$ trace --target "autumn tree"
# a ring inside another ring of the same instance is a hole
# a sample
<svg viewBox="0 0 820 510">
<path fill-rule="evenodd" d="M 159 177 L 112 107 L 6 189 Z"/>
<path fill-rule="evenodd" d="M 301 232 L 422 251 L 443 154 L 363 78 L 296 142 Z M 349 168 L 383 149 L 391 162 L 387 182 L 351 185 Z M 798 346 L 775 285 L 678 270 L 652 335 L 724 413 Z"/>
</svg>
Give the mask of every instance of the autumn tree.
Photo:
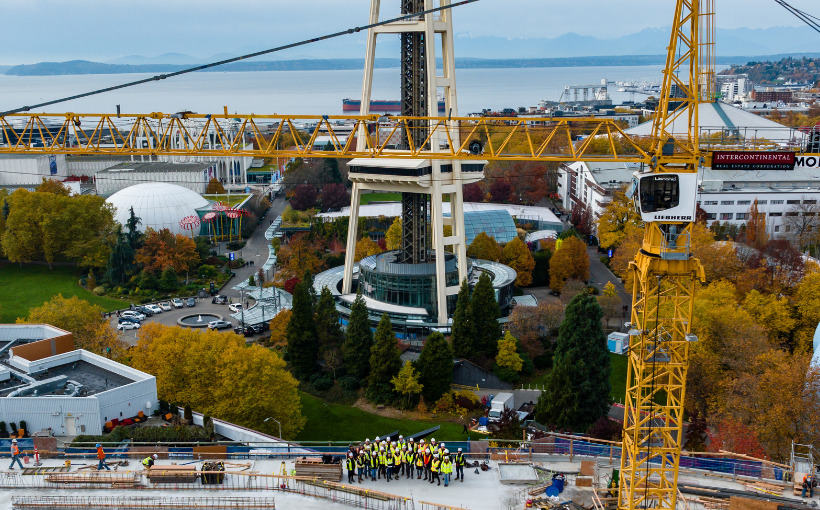
<svg viewBox="0 0 820 510">
<path fill-rule="evenodd" d="M 36 187 L 35 192 L 46 193 L 50 193 L 66 197 L 70 195 L 70 190 L 61 182 L 55 179 L 48 179 L 43 176 L 41 184 Z"/>
<path fill-rule="evenodd" d="M 270 350 L 258 345 L 247 346 L 243 337 L 235 334 L 212 331 L 198 331 L 150 322 L 140 329 L 138 345 L 130 351 L 133 367 L 156 376 L 158 397 L 164 400 L 190 406 L 193 410 L 256 430 L 268 429 L 265 419 L 272 417 L 280 421 L 284 438 L 294 438 L 305 424 L 296 380 L 286 369 L 285 362 Z"/>
<path fill-rule="evenodd" d="M 537 161 L 521 161 L 503 162 L 498 161 L 490 163 L 485 170 L 486 177 L 492 180 L 490 191 L 493 201 L 507 201 L 520 204 L 535 204 L 542 200 L 552 191 L 556 190 L 556 164 Z M 506 193 L 492 186 L 497 182 L 502 183 L 510 189 Z"/>
<path fill-rule="evenodd" d="M 427 402 L 435 402 L 449 390 L 452 381 L 453 365 L 453 350 L 440 332 L 433 332 L 426 340 L 416 364 L 419 374 L 419 381 L 424 387 L 422 394 Z"/>
<path fill-rule="evenodd" d="M 194 268 L 200 261 L 195 242 L 187 236 L 172 233 L 169 229 L 165 228 L 158 231 L 149 227 L 146 232 L 143 247 L 137 251 L 136 260 L 151 272 L 157 274 L 168 268 L 172 269 L 177 273 L 182 273 Z"/>
<path fill-rule="evenodd" d="M 605 335 L 601 326 L 602 311 L 593 296 L 583 293 L 576 296 L 566 309 L 566 317 L 560 326 L 553 367 L 547 377 L 545 388 L 537 403 L 535 411 L 536 420 L 542 423 L 579 432 L 585 431 L 601 417 L 607 414 L 610 404 L 610 382 L 611 364 Z"/>
<path fill-rule="evenodd" d="M 589 259 L 585 244 L 576 237 L 572 236 L 562 240 L 550 260 L 550 285 L 553 290 L 561 292 L 566 281 L 571 278 L 586 281 L 589 277 Z"/>
<path fill-rule="evenodd" d="M 396 217 L 391 225 L 385 233 L 385 238 L 387 250 L 397 250 L 402 248 L 402 221 L 401 217 Z"/>
<path fill-rule="evenodd" d="M 31 308 L 25 319 L 19 317 L 16 323 L 46 323 L 73 333 L 75 348 L 84 349 L 114 359 L 120 358 L 125 351 L 126 347 L 104 317 L 102 308 L 92 304 L 75 296 L 66 299 L 60 293 L 38 307 Z"/>
<path fill-rule="evenodd" d="M 632 201 L 626 196 L 625 191 L 622 189 L 613 193 L 612 199 L 598 219 L 597 224 L 597 230 L 600 246 L 604 248 L 617 247 L 627 234 L 629 228 L 636 228 L 640 225 L 641 221 L 640 217 Z"/>
<path fill-rule="evenodd" d="M 343 358 L 347 373 L 361 380 L 368 376 L 370 366 L 369 362 L 371 348 L 373 344 L 373 337 L 368 316 L 368 311 L 363 297 L 360 291 L 351 307 L 351 311 L 346 332 L 346 336 L 343 347 Z"/>
<path fill-rule="evenodd" d="M 472 294 L 471 305 L 475 335 L 473 350 L 474 356 L 480 353 L 491 359 L 495 356 L 497 348 L 497 341 L 501 336 L 501 327 L 498 321 L 500 311 L 491 279 L 487 273 L 482 272 Z"/>
<path fill-rule="evenodd" d="M 214 194 L 219 195 L 226 194 L 226 190 L 222 184 L 217 178 L 214 177 L 209 180 L 204 194 L 208 195 Z"/>
<path fill-rule="evenodd" d="M 607 327 L 609 327 L 609 323 L 612 318 L 618 317 L 621 311 L 621 299 L 614 284 L 612 282 L 608 282 L 603 288 L 601 294 L 598 298 L 598 301 L 602 311 L 603 318 Z"/>
<path fill-rule="evenodd" d="M 318 197 L 316 187 L 312 184 L 301 184 L 296 186 L 290 200 L 290 204 L 293 209 L 302 211 L 313 208 L 315 206 Z"/>
<path fill-rule="evenodd" d="M 302 281 L 297 284 L 293 295 L 292 314 L 288 323 L 286 336 L 288 345 L 288 352 L 295 376 L 301 379 L 306 379 L 316 372 L 319 348 L 319 342 L 316 335 L 316 326 L 314 319 L 313 303 L 307 287 L 310 283 Z"/>
<path fill-rule="evenodd" d="M 756 198 L 749 210 L 745 233 L 746 243 L 750 246 L 759 249 L 765 246 L 768 242 L 768 235 L 766 227 L 766 213 L 761 213 L 758 209 L 758 201 Z"/>
<path fill-rule="evenodd" d="M 534 359 L 543 353 L 544 349 L 542 338 L 544 336 L 541 323 L 540 310 L 538 306 L 529 306 L 517 305 L 512 311 L 509 316 L 508 331 L 513 337 L 519 341 L 530 358 Z"/>
<path fill-rule="evenodd" d="M 350 196 L 343 183 L 330 183 L 324 185 L 321 190 L 320 201 L 324 210 L 339 209 L 350 204 Z"/>
<path fill-rule="evenodd" d="M 468 359 L 472 356 L 475 346 L 475 333 L 472 310 L 470 289 L 466 279 L 463 279 L 457 298 L 451 330 L 451 344 L 455 357 Z"/>
<path fill-rule="evenodd" d="M 355 261 L 357 262 L 368 256 L 379 254 L 383 251 L 379 245 L 369 237 L 366 236 L 359 240 L 356 244 Z"/>
<path fill-rule="evenodd" d="M 403 366 L 396 377 L 392 378 L 391 382 L 396 393 L 399 393 L 407 397 L 405 404 L 406 407 L 411 407 L 411 402 L 413 397 L 421 393 L 423 389 L 423 385 L 419 383 L 419 376 L 410 361 L 408 359 Z"/>
<path fill-rule="evenodd" d="M 367 392 L 368 398 L 378 403 L 385 403 L 391 401 L 393 388 L 392 379 L 397 376 L 401 368 L 400 353 L 388 314 L 383 314 L 374 336 L 374 343 L 370 350 L 370 372 L 368 378 L 368 387 Z"/>
<path fill-rule="evenodd" d="M 489 187 L 489 191 L 492 202 L 505 203 L 510 200 L 512 192 L 512 187 L 506 178 L 495 178 L 491 183 Z"/>
<path fill-rule="evenodd" d="M 280 267 L 274 278 L 274 282 L 278 285 L 282 285 L 284 282 L 293 278 L 301 278 L 305 271 L 309 271 L 312 274 L 318 274 L 324 268 L 324 264 L 319 255 L 319 246 L 304 233 L 300 233 L 292 237 L 289 243 L 281 246 L 277 253 L 277 257 Z"/>
<path fill-rule="evenodd" d="M 580 234 L 587 235 L 591 234 L 593 223 L 593 216 L 592 211 L 589 205 L 585 206 L 579 203 L 574 203 L 571 212 L 570 222 Z"/>
<path fill-rule="evenodd" d="M 515 270 L 517 274 L 515 284 L 520 287 L 524 287 L 529 286 L 532 282 L 532 272 L 535 266 L 535 261 L 532 254 L 525 243 L 518 237 L 516 237 L 506 244 L 502 251 L 502 262 Z"/>
<path fill-rule="evenodd" d="M 818 243 L 818 231 L 820 208 L 816 203 L 812 203 L 804 197 L 801 197 L 800 203 L 792 205 L 784 216 L 783 220 L 784 230 L 786 230 L 788 238 L 797 246 L 802 250 L 804 250 L 811 245 Z M 761 248 L 767 244 L 769 238 L 765 238 L 762 243 L 758 243 L 756 247 Z M 765 218 L 765 213 L 760 214 Z M 747 239 L 748 237 L 748 227 L 747 229 Z"/>
<path fill-rule="evenodd" d="M 496 373 L 502 380 L 513 381 L 517 380 L 518 374 L 521 370 L 523 366 L 522 358 L 517 351 L 517 341 L 508 330 L 503 337 L 499 339 L 497 345 L 498 353 L 495 359 L 496 369 Z"/>
<path fill-rule="evenodd" d="M 503 253 L 501 246 L 496 242 L 495 238 L 490 236 L 482 231 L 477 234 L 473 241 L 467 248 L 467 257 L 481 259 L 497 262 L 501 260 Z"/>
<path fill-rule="evenodd" d="M 484 198 L 484 193 L 480 187 L 479 183 L 469 183 L 463 187 L 463 198 L 464 202 L 483 202 Z"/>
<path fill-rule="evenodd" d="M 287 329 L 292 313 L 290 309 L 282 309 L 270 320 L 270 337 L 268 343 L 269 346 L 281 349 L 287 346 Z"/>
</svg>

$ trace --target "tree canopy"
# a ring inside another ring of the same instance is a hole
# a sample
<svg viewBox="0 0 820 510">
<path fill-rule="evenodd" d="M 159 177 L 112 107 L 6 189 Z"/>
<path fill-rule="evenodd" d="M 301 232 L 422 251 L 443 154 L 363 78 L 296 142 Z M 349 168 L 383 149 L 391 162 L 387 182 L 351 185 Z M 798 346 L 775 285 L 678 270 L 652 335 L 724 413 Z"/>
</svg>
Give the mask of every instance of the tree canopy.
<svg viewBox="0 0 820 510">
<path fill-rule="evenodd" d="M 309 282 L 302 281 L 297 284 L 293 295 L 292 314 L 287 327 L 288 352 L 296 377 L 304 380 L 315 373 L 317 368 L 319 345 L 316 333 L 316 324 L 314 320 L 313 303 L 308 288 Z"/>
<path fill-rule="evenodd" d="M 370 325 L 367 308 L 363 296 L 359 293 L 351 307 L 351 311 L 343 347 L 343 356 L 345 368 L 349 374 L 361 380 L 368 376 L 370 369 L 370 356 L 373 343 L 373 336 Z"/>
<path fill-rule="evenodd" d="M 517 274 L 515 284 L 520 287 L 524 287 L 528 286 L 533 282 L 532 273 L 535 266 L 535 261 L 532 254 L 527 246 L 519 237 L 516 237 L 503 247 L 502 254 L 502 259 L 503 263 L 513 268 Z"/>
<path fill-rule="evenodd" d="M 468 257 L 481 259 L 499 262 L 502 257 L 502 249 L 495 239 L 484 232 L 480 232 L 476 236 L 471 244 L 467 247 L 467 253 Z"/>
<path fill-rule="evenodd" d="M 383 314 L 374 336 L 374 343 L 370 350 L 370 372 L 368 378 L 368 395 L 371 399 L 382 403 L 387 402 L 391 399 L 393 390 L 392 379 L 397 376 L 401 368 L 400 353 L 388 314 Z"/>
<path fill-rule="evenodd" d="M 456 357 L 470 359 L 473 354 L 475 345 L 475 330 L 472 310 L 470 289 L 466 279 L 463 280 L 457 297 L 456 306 L 453 316 L 453 321 L 451 329 L 451 338 L 452 348 Z"/>
<path fill-rule="evenodd" d="M 416 364 L 419 371 L 419 381 L 424 387 L 422 393 L 426 401 L 435 402 L 449 390 L 452 381 L 453 363 L 453 350 L 440 332 L 433 332 L 426 340 Z"/>
<path fill-rule="evenodd" d="M 550 260 L 550 265 L 549 269 L 550 277 L 550 285 L 553 290 L 561 292 L 566 281 L 570 279 L 588 280 L 589 276 L 589 259 L 585 244 L 574 235 L 562 240 Z"/>
<path fill-rule="evenodd" d="M 482 272 L 472 294 L 471 304 L 475 336 L 474 347 L 474 353 L 482 353 L 489 358 L 493 358 L 497 350 L 497 341 L 501 336 L 501 327 L 497 319 L 501 316 L 491 279 L 486 273 Z"/>
</svg>

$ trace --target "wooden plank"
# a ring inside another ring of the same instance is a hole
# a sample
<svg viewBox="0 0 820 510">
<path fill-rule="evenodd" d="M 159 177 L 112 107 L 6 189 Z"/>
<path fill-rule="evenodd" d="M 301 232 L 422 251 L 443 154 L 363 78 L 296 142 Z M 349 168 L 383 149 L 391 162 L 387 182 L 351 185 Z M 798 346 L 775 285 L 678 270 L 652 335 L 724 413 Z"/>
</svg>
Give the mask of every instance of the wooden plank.
<svg viewBox="0 0 820 510">
<path fill-rule="evenodd" d="M 580 476 L 595 476 L 595 461 L 586 460 L 581 462 Z"/>
<path fill-rule="evenodd" d="M 732 496 L 729 501 L 729 510 L 778 510 L 779 503 L 745 498 L 734 496 Z"/>
</svg>

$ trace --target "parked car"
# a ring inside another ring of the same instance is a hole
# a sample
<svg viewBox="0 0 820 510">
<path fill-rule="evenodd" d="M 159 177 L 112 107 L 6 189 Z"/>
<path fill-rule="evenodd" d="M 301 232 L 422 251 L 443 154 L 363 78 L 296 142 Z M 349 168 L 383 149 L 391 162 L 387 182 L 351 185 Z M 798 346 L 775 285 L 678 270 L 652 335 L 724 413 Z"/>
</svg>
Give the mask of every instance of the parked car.
<svg viewBox="0 0 820 510">
<path fill-rule="evenodd" d="M 155 304 L 148 304 L 143 306 L 150 311 L 155 314 L 158 314 L 163 312 L 162 308 Z"/>
<path fill-rule="evenodd" d="M 121 312 L 120 316 L 123 317 L 132 317 L 137 319 L 140 321 L 144 320 L 146 317 L 145 315 L 137 311 L 131 310 L 128 310 Z"/>
<path fill-rule="evenodd" d="M 221 295 L 217 295 L 212 298 L 212 303 L 215 304 L 227 304 L 228 300 L 227 296 Z"/>
<path fill-rule="evenodd" d="M 172 309 L 170 302 L 166 301 L 158 303 L 158 306 L 164 311 L 171 311 Z"/>
<path fill-rule="evenodd" d="M 209 322 L 207 327 L 208 329 L 217 330 L 231 328 L 233 323 L 223 320 L 215 320 L 210 322 Z"/>
<path fill-rule="evenodd" d="M 124 330 L 139 329 L 141 325 L 137 322 L 124 321 L 126 322 L 120 322 L 117 326 L 117 330 Z"/>
<path fill-rule="evenodd" d="M 184 306 L 184 304 L 182 300 L 178 298 L 174 298 L 171 302 L 174 308 L 183 308 Z"/>
<path fill-rule="evenodd" d="M 122 323 L 126 322 L 133 323 L 138 323 L 142 322 L 138 319 L 134 317 L 122 317 L 118 318 L 118 323 Z"/>
<path fill-rule="evenodd" d="M 234 303 L 229 305 L 229 310 L 233 312 L 237 313 L 243 310 L 244 306 L 240 303 Z"/>
<path fill-rule="evenodd" d="M 143 314 L 147 317 L 150 317 L 154 315 L 154 312 L 149 309 L 145 306 L 137 306 L 133 309 Z"/>
<path fill-rule="evenodd" d="M 268 331 L 270 328 L 270 323 L 266 321 L 267 322 L 262 322 L 256 325 L 257 326 L 260 328 L 260 332 Z"/>
<path fill-rule="evenodd" d="M 192 307 L 196 306 L 196 299 L 193 297 L 191 297 L 187 299 L 187 307 Z"/>
</svg>

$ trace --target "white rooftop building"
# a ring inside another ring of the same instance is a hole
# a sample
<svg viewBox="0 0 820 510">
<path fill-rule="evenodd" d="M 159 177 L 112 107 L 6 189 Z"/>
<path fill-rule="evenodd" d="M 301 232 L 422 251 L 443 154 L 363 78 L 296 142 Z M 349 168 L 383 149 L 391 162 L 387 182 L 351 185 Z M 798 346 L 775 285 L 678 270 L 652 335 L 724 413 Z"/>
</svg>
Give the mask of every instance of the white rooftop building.
<svg viewBox="0 0 820 510">
<path fill-rule="evenodd" d="M 115 208 L 115 220 L 124 226 L 131 215 L 129 210 L 133 207 L 136 216 L 140 218 L 141 222 L 139 229 L 143 231 L 150 227 L 157 231 L 167 227 L 174 234 L 189 235 L 180 225 L 180 220 L 187 216 L 194 216 L 198 217 L 197 210 L 208 207 L 209 202 L 197 193 L 187 188 L 174 184 L 159 182 L 150 182 L 134 185 L 117 192 L 108 198 L 107 202 Z"/>
<path fill-rule="evenodd" d="M 0 325 L 0 420 L 8 423 L 25 421 L 30 431 L 48 430 L 56 436 L 73 436 L 79 434 L 102 434 L 104 423 L 114 420 L 121 420 L 138 416 L 141 411 L 146 417 L 158 408 L 156 381 L 155 377 L 82 349 L 74 349 L 72 334 L 51 326 L 39 324 Z"/>
</svg>

